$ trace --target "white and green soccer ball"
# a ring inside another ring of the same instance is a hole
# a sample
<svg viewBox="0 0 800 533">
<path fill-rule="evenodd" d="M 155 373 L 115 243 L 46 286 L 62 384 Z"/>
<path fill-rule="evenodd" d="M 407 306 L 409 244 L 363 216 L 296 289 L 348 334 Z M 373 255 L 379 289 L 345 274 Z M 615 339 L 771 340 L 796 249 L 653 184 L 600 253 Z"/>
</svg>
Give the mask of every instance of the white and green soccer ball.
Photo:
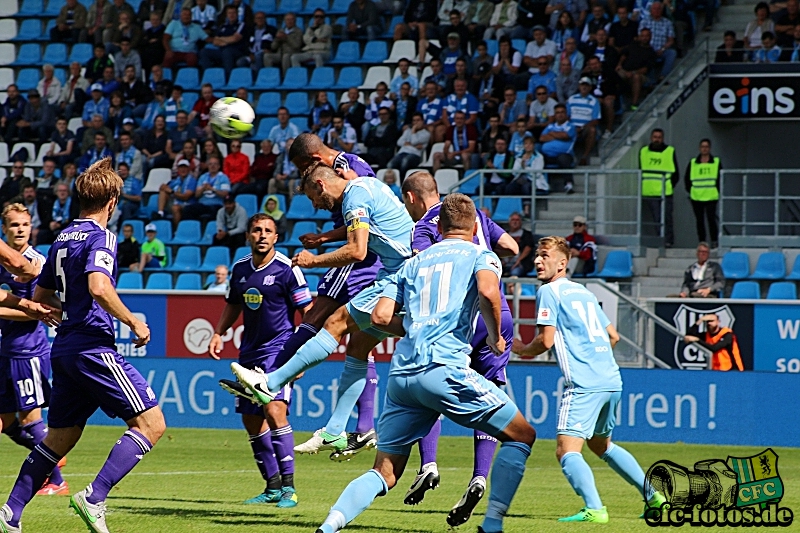
<svg viewBox="0 0 800 533">
<path fill-rule="evenodd" d="M 224 97 L 217 100 L 212 106 L 210 110 L 210 121 L 213 131 L 222 137 L 234 139 L 244 137 L 253 130 L 255 118 L 255 112 L 248 102 L 239 98 L 231 97 Z"/>
</svg>

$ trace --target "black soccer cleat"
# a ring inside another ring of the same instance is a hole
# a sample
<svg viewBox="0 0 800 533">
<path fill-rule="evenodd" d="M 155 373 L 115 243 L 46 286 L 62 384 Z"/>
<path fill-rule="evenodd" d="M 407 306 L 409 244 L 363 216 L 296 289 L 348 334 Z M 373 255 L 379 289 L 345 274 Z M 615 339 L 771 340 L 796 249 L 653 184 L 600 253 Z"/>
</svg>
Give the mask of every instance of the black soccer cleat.
<svg viewBox="0 0 800 533">
<path fill-rule="evenodd" d="M 465 493 L 456 505 L 452 508 L 447 517 L 446 521 L 451 527 L 455 527 L 465 524 L 470 518 L 472 513 L 477 505 L 483 497 L 485 492 L 485 479 L 482 477 L 475 477 L 470 483 Z"/>
<path fill-rule="evenodd" d="M 440 479 L 436 463 L 431 462 L 423 466 L 415 478 L 404 499 L 405 505 L 416 505 L 423 501 L 425 493 L 429 490 L 434 490 L 439 487 Z"/>
<path fill-rule="evenodd" d="M 236 380 L 221 379 L 219 382 L 220 387 L 224 390 L 234 395 L 248 400 L 254 403 L 258 403 L 251 391 Z"/>
<path fill-rule="evenodd" d="M 377 434 L 373 428 L 368 431 L 363 433 L 347 433 L 347 444 L 344 450 L 332 452 L 330 456 L 331 460 L 342 462 L 343 461 L 348 461 L 354 456 L 359 453 L 376 447 L 377 441 Z"/>
</svg>

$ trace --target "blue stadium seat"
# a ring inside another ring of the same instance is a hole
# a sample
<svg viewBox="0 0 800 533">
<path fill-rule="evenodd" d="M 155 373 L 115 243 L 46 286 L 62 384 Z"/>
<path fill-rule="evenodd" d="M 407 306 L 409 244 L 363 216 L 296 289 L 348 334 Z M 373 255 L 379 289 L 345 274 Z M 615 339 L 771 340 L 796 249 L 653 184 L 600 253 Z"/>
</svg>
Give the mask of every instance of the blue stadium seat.
<svg viewBox="0 0 800 533">
<path fill-rule="evenodd" d="M 363 53 L 358 63 L 365 64 L 376 64 L 381 63 L 388 58 L 388 52 L 387 43 L 384 41 L 371 41 L 367 43 Z"/>
<path fill-rule="evenodd" d="M 172 248 L 166 245 L 165 250 L 166 254 L 165 263 L 166 271 L 172 263 L 173 256 L 172 255 Z M 151 267 L 145 267 L 145 272 L 155 272 L 162 271 L 162 268 L 160 266 L 155 268 Z"/>
<path fill-rule="evenodd" d="M 178 70 L 174 83 L 181 86 L 186 90 L 190 90 L 192 88 L 198 88 L 201 86 L 199 79 L 198 69 L 193 67 L 183 67 Z"/>
<path fill-rule="evenodd" d="M 275 13 L 277 10 L 276 0 L 254 0 L 252 6 L 253 12 L 262 11 L 268 14 Z"/>
<path fill-rule="evenodd" d="M 610 278 L 629 278 L 633 276 L 633 258 L 631 252 L 624 250 L 613 250 L 608 253 L 602 269 L 589 277 Z"/>
<path fill-rule="evenodd" d="M 280 247 L 275 247 L 276 252 L 279 253 L 283 254 L 284 256 L 291 257 L 288 251 L 288 248 L 287 248 L 283 246 L 278 246 Z"/>
<path fill-rule="evenodd" d="M 275 67 L 262 67 L 259 71 L 255 82 L 252 87 L 252 89 L 259 90 L 272 90 L 277 88 L 280 84 L 280 69 Z"/>
<path fill-rule="evenodd" d="M 281 98 L 280 93 L 274 92 L 262 92 L 258 100 L 255 110 L 256 114 L 260 116 L 275 116 L 279 107 L 281 106 Z"/>
<path fill-rule="evenodd" d="M 42 14 L 46 17 L 57 17 L 60 13 L 61 8 L 66 4 L 66 0 L 48 0 L 46 8 Z M 137 7 L 134 7 L 134 12 L 136 12 Z"/>
<path fill-rule="evenodd" d="M 743 252 L 727 252 L 722 259 L 721 266 L 726 279 L 737 280 L 741 280 L 749 278 L 749 259 L 747 254 Z"/>
<path fill-rule="evenodd" d="M 507 221 L 513 212 L 522 212 L 522 200 L 519 198 L 513 198 L 501 197 L 498 201 L 492 216 L 492 219 L 499 222 L 503 222 Z"/>
<path fill-rule="evenodd" d="M 47 257 L 48 254 L 51 247 L 51 245 L 49 244 L 40 244 L 35 247 L 36 251 L 37 251 L 46 257 Z"/>
<path fill-rule="evenodd" d="M 150 220 L 152 218 L 152 214 L 158 210 L 158 194 L 151 194 L 146 205 L 142 205 L 139 210 L 137 217 L 138 218 L 146 220 Z M 170 228 L 170 238 L 172 233 Z"/>
<path fill-rule="evenodd" d="M 513 39 L 512 42 L 512 48 L 517 51 L 518 51 L 523 54 L 524 54 L 527 44 L 526 40 L 524 39 Z"/>
<path fill-rule="evenodd" d="M 363 82 L 363 73 L 361 67 L 353 66 L 342 67 L 338 77 L 337 83 L 330 88 L 346 90 L 352 87 L 359 87 Z"/>
<path fill-rule="evenodd" d="M 157 236 L 160 240 L 166 244 L 170 243 L 173 237 L 172 234 L 172 223 L 167 220 L 155 220 L 149 223 L 156 225 L 157 232 Z M 158 198 L 158 196 L 154 194 L 152 197 Z"/>
<path fill-rule="evenodd" d="M 41 49 L 39 44 L 33 43 L 26 43 L 21 45 L 16 58 L 12 65 L 17 66 L 26 66 L 39 65 L 41 60 Z"/>
<path fill-rule="evenodd" d="M 350 0 L 333 0 L 332 4 L 330 8 L 331 9 L 326 12 L 330 15 L 345 15 L 348 11 L 350 3 Z M 394 28 L 392 26 L 392 31 Z"/>
<path fill-rule="evenodd" d="M 117 289 L 124 289 L 141 290 L 143 287 L 143 281 L 142 274 L 138 272 L 124 272 L 119 275 L 117 282 Z"/>
<path fill-rule="evenodd" d="M 91 58 L 93 54 L 92 45 L 88 43 L 78 43 L 73 45 L 71 51 L 70 50 L 69 63 L 74 61 L 79 63 L 82 65 L 88 62 Z"/>
<path fill-rule="evenodd" d="M 16 37 L 13 38 L 12 41 L 27 41 L 38 40 L 42 35 L 42 28 L 41 21 L 37 19 L 27 19 L 22 21 L 18 29 Z"/>
<path fill-rule="evenodd" d="M 54 77 L 60 81 L 62 85 L 62 86 L 66 84 L 67 76 L 66 72 L 64 68 L 55 68 L 54 71 Z"/>
<path fill-rule="evenodd" d="M 128 224 L 132 225 L 133 231 L 133 235 L 136 240 L 140 242 L 143 242 L 145 238 L 144 229 L 144 224 L 141 220 L 129 219 L 124 221 L 123 225 Z M 123 240 L 120 233 L 119 241 Z"/>
<path fill-rule="evenodd" d="M 179 248 L 174 261 L 172 265 L 167 267 L 166 270 L 171 271 L 185 272 L 188 271 L 197 271 L 201 264 L 201 254 L 199 246 L 191 246 L 187 245 Z M 178 230 L 180 231 L 180 226 Z"/>
<path fill-rule="evenodd" d="M 311 292 L 317 292 L 319 281 L 319 277 L 316 275 L 306 275 L 305 278 Z"/>
<path fill-rule="evenodd" d="M 402 15 L 393 16 L 383 35 L 380 37 L 388 39 L 392 39 L 394 34 L 394 30 L 397 25 L 404 22 Z M 334 0 L 335 2 L 339 0 Z M 413 59 L 412 57 L 408 59 Z"/>
<path fill-rule="evenodd" d="M 479 189 L 481 177 L 481 174 L 474 171 L 466 171 L 464 177 L 467 178 L 459 187 L 458 192 L 463 194 L 472 195 Z"/>
<path fill-rule="evenodd" d="M 197 244 L 201 238 L 201 231 L 200 222 L 195 220 L 181 220 L 176 229 L 175 234 L 170 244 L 175 245 L 181 244 L 190 245 Z"/>
<path fill-rule="evenodd" d="M 183 105 L 185 109 L 192 109 L 199 98 L 199 93 L 195 92 L 183 92 Z"/>
<path fill-rule="evenodd" d="M 359 61 L 360 51 L 358 42 L 354 41 L 344 41 L 339 44 L 334 58 L 328 64 L 349 64 L 351 65 Z"/>
<path fill-rule="evenodd" d="M 289 239 L 282 243 L 283 245 L 293 247 L 301 247 L 302 245 L 299 239 L 300 236 L 305 234 L 317 232 L 316 222 L 306 221 L 295 223 L 290 236 Z"/>
<path fill-rule="evenodd" d="M 279 123 L 276 117 L 268 117 L 263 119 L 259 122 L 258 127 L 256 131 L 253 135 L 253 140 L 258 142 L 264 139 L 268 138 L 270 132 L 273 127 Z"/>
<path fill-rule="evenodd" d="M 734 285 L 730 297 L 732 299 L 760 299 L 760 290 L 758 282 L 754 281 L 737 281 Z"/>
<path fill-rule="evenodd" d="M 328 0 L 307 0 L 305 7 L 298 14 L 305 15 L 312 15 L 316 9 L 321 9 L 327 13 L 329 6 Z"/>
<path fill-rule="evenodd" d="M 249 88 L 253 84 L 252 71 L 249 67 L 239 67 L 233 69 L 226 85 L 222 88 L 226 90 L 234 91 L 241 87 Z"/>
<path fill-rule="evenodd" d="M 493 39 L 494 40 L 491 40 L 487 41 L 487 54 L 491 57 L 493 57 L 498 52 L 499 44 L 498 46 L 498 41 Z M 524 48 L 521 52 L 522 53 L 524 52 Z"/>
<path fill-rule="evenodd" d="M 277 14 L 285 14 L 291 12 L 295 13 L 299 13 L 303 8 L 303 0 L 281 0 L 279 5 L 277 11 L 274 12 Z"/>
<path fill-rule="evenodd" d="M 243 246 L 236 249 L 234 255 L 231 265 L 231 268 L 239 261 L 251 253 L 251 249 L 247 246 Z"/>
<path fill-rule="evenodd" d="M 32 17 L 44 17 L 44 4 L 43 0 L 24 0 L 20 8 L 15 16 L 20 18 L 25 17 L 25 18 Z"/>
<path fill-rule="evenodd" d="M 299 115 L 308 115 L 309 113 L 308 95 L 304 92 L 292 92 L 287 95 L 284 105 L 288 110 L 290 114 L 294 116 Z"/>
<path fill-rule="evenodd" d="M 308 126 L 307 117 L 298 116 L 290 118 L 290 122 L 296 125 L 299 131 L 303 133 L 308 131 Z"/>
<path fill-rule="evenodd" d="M 35 68 L 24 68 L 19 71 L 16 80 L 16 84 L 19 90 L 24 94 L 25 92 L 36 88 L 39 80 L 39 69 Z"/>
<path fill-rule="evenodd" d="M 244 208 L 246 212 L 248 217 L 250 217 L 256 213 L 258 209 L 257 196 L 253 194 L 240 194 L 236 196 L 236 202 Z"/>
<path fill-rule="evenodd" d="M 278 200 L 279 210 L 286 212 L 286 204 L 287 206 L 286 196 L 281 194 L 276 194 L 270 196 L 276 196 Z M 260 209 L 263 211 L 266 205 L 267 198 L 269 195 L 265 195 L 262 201 Z"/>
<path fill-rule="evenodd" d="M 206 225 L 201 239 L 198 244 L 205 246 L 211 246 L 213 243 L 213 239 L 216 233 L 216 225 L 215 221 L 209 221 Z"/>
<path fill-rule="evenodd" d="M 334 228 L 334 222 L 332 221 L 328 221 L 323 224 L 323 225 L 320 232 L 325 233 L 333 230 Z"/>
<path fill-rule="evenodd" d="M 145 288 L 147 290 L 172 290 L 172 275 L 165 272 L 154 272 L 149 275 Z"/>
<path fill-rule="evenodd" d="M 178 276 L 175 286 L 175 290 L 202 290 L 201 276 L 197 273 L 183 273 Z"/>
<path fill-rule="evenodd" d="M 795 259 L 791 272 L 787 275 L 785 279 L 790 280 L 800 280 L 800 254 Z"/>
<path fill-rule="evenodd" d="M 775 282 L 770 285 L 766 299 L 789 300 L 797 300 L 797 290 L 795 282 L 783 281 L 781 282 Z"/>
<path fill-rule="evenodd" d="M 333 86 L 335 81 L 334 70 L 332 67 L 321 67 L 313 68 L 311 78 L 307 86 L 307 89 L 313 89 L 318 90 L 329 89 Z"/>
<path fill-rule="evenodd" d="M 279 88 L 282 90 L 296 90 L 305 89 L 308 83 L 307 70 L 303 67 L 290 67 L 287 71 L 282 84 Z"/>
<path fill-rule="evenodd" d="M 51 43 L 46 46 L 41 62 L 41 64 L 49 63 L 56 66 L 68 64 L 67 61 L 67 48 L 65 44 L 61 43 Z"/>
<path fill-rule="evenodd" d="M 50 19 L 47 23 L 44 31 L 40 37 L 36 40 L 43 41 L 50 41 L 50 31 L 55 27 L 56 23 L 56 19 Z"/>
<path fill-rule="evenodd" d="M 228 266 L 230 263 L 230 252 L 228 248 L 224 246 L 212 246 L 207 249 L 202 265 L 197 270 L 204 272 L 214 272 L 214 271 L 218 265 L 223 265 Z"/>
<path fill-rule="evenodd" d="M 765 252 L 760 255 L 757 262 L 755 270 L 751 275 L 749 279 L 777 280 L 782 279 L 786 276 L 785 265 L 785 260 L 784 255 L 780 252 Z"/>
<path fill-rule="evenodd" d="M 200 85 L 208 83 L 216 90 L 224 88 L 225 84 L 225 72 L 223 68 L 217 67 L 214 67 L 204 70 Z"/>
</svg>

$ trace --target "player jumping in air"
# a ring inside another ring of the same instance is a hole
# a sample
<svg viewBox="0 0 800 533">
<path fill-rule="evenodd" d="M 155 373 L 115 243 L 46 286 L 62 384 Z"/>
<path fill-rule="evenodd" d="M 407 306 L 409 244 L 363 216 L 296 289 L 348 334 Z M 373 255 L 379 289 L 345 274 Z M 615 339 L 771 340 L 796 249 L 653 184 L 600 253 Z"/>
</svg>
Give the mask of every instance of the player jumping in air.
<svg viewBox="0 0 800 533">
<path fill-rule="evenodd" d="M 295 309 L 302 313 L 311 308 L 311 294 L 301 269 L 291 266 L 291 260 L 274 249 L 278 236 L 275 220 L 261 212 L 248 220 L 247 238 L 252 252 L 233 265 L 230 289 L 226 297 L 226 304 L 209 345 L 209 355 L 216 360 L 223 347 L 222 337 L 244 311 L 244 331 L 240 348 L 239 363 L 249 368 L 260 368 L 267 372 L 279 368 L 284 362 L 277 357 L 284 343 L 293 333 Z M 289 383 L 276 395 L 275 400 L 263 407 L 244 398 L 236 397 L 236 411 L 242 415 L 242 422 L 250 437 L 250 442 L 257 465 L 267 485 L 265 491 L 244 503 L 275 503 L 282 508 L 297 506 L 297 497 L 294 485 L 294 458 L 292 429 L 287 419 L 292 387 Z"/>
<path fill-rule="evenodd" d="M 3 433 L 16 443 L 31 450 L 42 441 L 47 433 L 47 428 L 41 416 L 41 408 L 47 406 L 50 398 L 50 346 L 43 325 L 21 311 L 8 308 L 0 308 L 0 329 L 2 336 L 0 348 L 0 421 Z M 24 205 L 16 203 L 5 207 L 2 214 L 3 230 L 10 247 L 28 260 L 43 265 L 46 259 L 28 244 L 31 232 L 31 216 Z M 0 267 L 0 290 L 6 291 L 23 298 L 32 298 L 37 279 L 22 283 L 5 268 Z M 60 468 L 56 465 L 47 483 L 36 494 L 43 495 L 69 495 L 69 486 L 61 476 Z"/>
<path fill-rule="evenodd" d="M 533 357 L 554 347 L 558 363 L 565 380 L 557 424 L 557 456 L 564 474 L 576 493 L 584 499 L 585 506 L 580 512 L 559 521 L 608 523 L 607 508 L 602 505 L 591 469 L 581 454 L 584 443 L 626 481 L 636 488 L 650 507 L 659 507 L 665 501 L 660 494 L 645 486 L 645 474 L 632 454 L 610 441 L 615 422 L 616 410 L 621 398 L 622 381 L 612 350 L 620 338 L 600 307 L 594 295 L 583 286 L 566 279 L 566 270 L 570 255 L 569 245 L 564 238 L 550 236 L 539 241 L 534 263 L 538 279 L 543 282 L 537 293 L 537 335 L 528 346 L 515 338 L 513 351 L 524 357 Z"/>
<path fill-rule="evenodd" d="M 396 331 L 401 320 L 396 314 L 402 307 L 407 311 L 401 325 L 407 334 L 397 344 L 391 363 L 384 410 L 380 416 L 378 450 L 373 469 L 350 483 L 316 533 L 334 533 L 342 529 L 369 506 L 375 497 L 386 494 L 396 483 L 405 468 L 412 445 L 428 433 L 441 414 L 463 426 L 481 430 L 503 441 L 492 474 L 488 510 L 479 532 L 494 533 L 502 531 L 504 517 L 522 478 L 535 436 L 534 430 L 504 392 L 469 367 L 474 321 L 479 307 L 486 323 L 488 344 L 496 356 L 505 352 L 505 342 L 501 335 L 500 261 L 494 253 L 471 242 L 477 230 L 475 206 L 470 198 L 460 194 L 451 194 L 445 198 L 440 210 L 439 227 L 443 240 L 417 255 L 384 282 L 371 316 L 374 325 Z"/>
<path fill-rule="evenodd" d="M 112 170 L 110 158 L 95 163 L 77 178 L 75 186 L 82 215 L 61 232 L 49 252 L 46 267 L 42 271 L 33 297 L 37 301 L 61 307 L 61 323 L 51 350 L 53 382 L 48 419 L 49 433 L 23 462 L 18 478 L 6 503 L 0 510 L 0 529 L 8 533 L 21 532 L 20 518 L 24 509 L 56 465 L 78 442 L 89 417 L 100 407 L 106 414 L 123 419 L 129 427 L 116 443 L 101 470 L 89 486 L 71 497 L 70 504 L 91 531 L 98 533 L 107 533 L 105 500 L 111 488 L 133 469 L 165 432 L 164 418 L 153 392 L 139 372 L 116 352 L 114 317 L 130 328 L 134 336 L 134 346 L 141 347 L 150 341 L 150 330 L 121 301 L 115 289 L 116 265 L 116 236 L 106 228 L 107 222 L 117 205 L 123 185 L 121 178 Z"/>
<path fill-rule="evenodd" d="M 432 175 L 426 172 L 416 172 L 404 180 L 402 188 L 405 205 L 415 223 L 412 239 L 412 251 L 415 255 L 442 240 L 442 234 L 437 230 L 441 204 L 437 183 Z M 501 333 L 507 345 L 502 355 L 496 356 L 487 343 L 487 331 L 483 317 L 477 316 L 475 334 L 471 342 L 470 367 L 490 381 L 499 386 L 506 383 L 506 369 L 514 336 L 512 316 L 506 300 L 501 291 Z M 474 463 L 473 476 L 464 495 L 449 513 L 447 521 L 449 525 L 455 527 L 468 521 L 474 508 L 484 495 L 490 466 L 497 446 L 497 440 L 492 436 L 479 430 L 474 431 Z M 412 505 L 423 501 L 425 491 L 438 487 L 439 477 L 436 461 L 437 444 L 441 429 L 441 423 L 438 419 L 432 429 L 419 443 L 421 467 L 404 500 L 406 504 Z M 492 250 L 500 257 L 515 256 L 520 251 L 516 241 L 484 214 L 478 210 L 476 221 L 478 229 L 472 241 L 482 248 Z"/>
</svg>

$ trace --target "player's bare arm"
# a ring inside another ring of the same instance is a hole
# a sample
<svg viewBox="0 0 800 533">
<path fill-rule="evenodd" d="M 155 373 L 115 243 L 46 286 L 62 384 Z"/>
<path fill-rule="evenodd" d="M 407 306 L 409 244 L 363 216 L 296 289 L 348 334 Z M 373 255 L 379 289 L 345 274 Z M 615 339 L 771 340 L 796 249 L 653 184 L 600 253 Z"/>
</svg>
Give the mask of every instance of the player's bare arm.
<svg viewBox="0 0 800 533">
<path fill-rule="evenodd" d="M 17 277 L 17 281 L 26 282 L 30 281 L 39 275 L 43 266 L 43 262 L 36 260 L 30 261 L 21 255 L 22 254 L 13 249 L 4 242 L 0 241 L 0 264 Z"/>
<path fill-rule="evenodd" d="M 514 340 L 512 351 L 524 358 L 532 358 L 552 348 L 554 341 L 556 327 L 547 325 L 549 326 L 538 326 L 538 333 L 531 343 L 526 345 L 519 339 Z"/>
<path fill-rule="evenodd" d="M 371 315 L 371 321 L 373 325 L 398 337 L 404 337 L 406 332 L 402 324 L 402 318 L 396 314 L 401 310 L 402 305 L 387 297 L 381 297 Z"/>
<path fill-rule="evenodd" d="M 499 280 L 497 276 L 494 272 L 487 270 L 481 270 L 476 273 L 477 283 L 481 313 L 485 321 L 488 335 L 487 344 L 497 356 L 501 354 L 505 351 L 505 341 L 502 336 L 500 327 L 501 321 L 501 301 L 499 287 Z"/>
<path fill-rule="evenodd" d="M 18 297 L 7 291 L 0 291 L 0 307 L 12 309 L 22 313 L 30 320 L 40 320 L 50 326 L 57 326 L 60 322 L 59 318 L 53 312 L 52 308 L 37 302 Z"/>
<path fill-rule="evenodd" d="M 209 356 L 216 360 L 220 359 L 218 354 L 221 352 L 223 344 L 222 337 L 233 325 L 240 315 L 242 310 L 242 305 L 227 303 L 219 320 L 209 344 Z"/>
<path fill-rule="evenodd" d="M 508 233 L 504 233 L 498 240 L 497 244 L 492 249 L 498 257 L 502 258 L 507 257 L 513 257 L 519 254 L 519 245 Z"/>
<path fill-rule="evenodd" d="M 315 249 L 324 244 L 331 242 L 339 242 L 348 240 L 345 226 L 341 226 L 335 229 L 319 234 L 305 234 L 300 236 L 299 239 L 305 249 Z"/>
<path fill-rule="evenodd" d="M 367 228 L 357 228 L 353 229 L 352 226 L 347 229 L 347 243 L 340 248 L 332 252 L 321 254 L 316 256 L 304 250 L 294 256 L 293 261 L 293 266 L 298 266 L 304 268 L 326 268 L 341 267 L 364 260 L 367 256 L 369 232 Z"/>
<path fill-rule="evenodd" d="M 55 291 L 56 290 L 46 289 L 38 285 L 35 288 L 32 300 L 55 310 L 60 311 L 61 309 L 61 302 Z"/>
<path fill-rule="evenodd" d="M 613 350 L 616 345 L 620 341 L 620 337 L 617 331 L 613 325 L 609 324 L 606 328 L 609 337 L 609 341 Z"/>
<path fill-rule="evenodd" d="M 146 345 L 150 339 L 150 332 L 148 326 L 143 322 L 137 319 L 123 303 L 119 297 L 109 277 L 105 274 L 98 272 L 90 272 L 88 275 L 88 281 L 89 291 L 93 299 L 106 311 L 129 327 L 135 336 L 134 344 L 137 348 Z"/>
</svg>

